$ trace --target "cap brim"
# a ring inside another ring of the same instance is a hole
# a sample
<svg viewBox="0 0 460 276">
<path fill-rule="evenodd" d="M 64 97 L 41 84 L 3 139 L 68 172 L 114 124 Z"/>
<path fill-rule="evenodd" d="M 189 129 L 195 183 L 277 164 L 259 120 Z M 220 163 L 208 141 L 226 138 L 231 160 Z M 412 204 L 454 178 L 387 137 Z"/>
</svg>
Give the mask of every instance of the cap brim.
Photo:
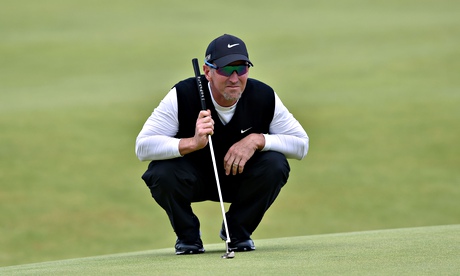
<svg viewBox="0 0 460 276">
<path fill-rule="evenodd" d="M 237 54 L 231 54 L 215 60 L 215 61 L 212 62 L 215 63 L 217 67 L 222 67 L 227 65 L 233 62 L 238 61 L 247 61 L 252 67 L 253 65 L 249 59 L 245 55 Z"/>
</svg>

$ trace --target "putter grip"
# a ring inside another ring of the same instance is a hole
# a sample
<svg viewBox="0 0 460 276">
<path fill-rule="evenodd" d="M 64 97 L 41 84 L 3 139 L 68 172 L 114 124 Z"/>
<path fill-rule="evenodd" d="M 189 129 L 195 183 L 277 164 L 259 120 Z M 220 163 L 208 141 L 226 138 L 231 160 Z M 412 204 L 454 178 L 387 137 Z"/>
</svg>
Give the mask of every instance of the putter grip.
<svg viewBox="0 0 460 276">
<path fill-rule="evenodd" d="M 193 68 L 194 68 L 195 77 L 196 81 L 200 96 L 202 110 L 206 110 L 206 104 L 205 100 L 204 93 L 201 81 L 201 75 L 197 58 L 193 58 L 195 59 L 192 59 Z"/>
</svg>

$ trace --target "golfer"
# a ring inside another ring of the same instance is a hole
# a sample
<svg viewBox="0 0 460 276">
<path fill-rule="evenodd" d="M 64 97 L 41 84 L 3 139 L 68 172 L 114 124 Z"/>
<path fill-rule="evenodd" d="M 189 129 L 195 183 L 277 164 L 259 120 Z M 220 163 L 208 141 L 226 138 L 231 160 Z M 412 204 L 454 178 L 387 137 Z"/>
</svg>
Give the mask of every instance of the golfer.
<svg viewBox="0 0 460 276">
<path fill-rule="evenodd" d="M 136 155 L 142 161 L 151 161 L 142 177 L 156 202 L 165 210 L 177 237 L 175 248 L 176 254 L 193 254 L 205 252 L 201 238 L 200 221 L 191 208 L 191 203 L 209 200 L 219 202 L 219 197 L 207 135 L 211 135 L 223 201 L 231 203 L 226 216 L 231 242 L 227 245 L 230 251 L 247 251 L 256 250 L 251 236 L 289 178 L 290 167 L 286 158 L 292 158 L 300 160 L 306 156 L 309 146 L 309 138 L 303 128 L 283 104 L 279 97 L 269 85 L 249 77 L 249 70 L 253 65 L 249 58 L 245 43 L 237 37 L 226 34 L 213 40 L 206 49 L 203 68 L 204 74 L 201 78 L 207 110 L 201 110 L 201 99 L 195 78 L 192 77 L 177 83 L 162 100 L 145 123 L 136 140 Z M 226 241 L 226 232 L 223 227 L 219 236 Z"/>
</svg>

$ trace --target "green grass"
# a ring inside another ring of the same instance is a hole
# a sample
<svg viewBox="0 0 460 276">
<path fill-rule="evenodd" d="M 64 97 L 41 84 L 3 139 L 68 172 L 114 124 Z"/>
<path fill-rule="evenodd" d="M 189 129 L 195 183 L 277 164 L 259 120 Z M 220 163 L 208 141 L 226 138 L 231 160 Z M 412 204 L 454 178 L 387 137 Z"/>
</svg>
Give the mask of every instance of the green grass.
<svg viewBox="0 0 460 276">
<path fill-rule="evenodd" d="M 460 147 L 459 143 L 460 99 L 460 29 L 459 2 L 450 0 L 432 1 L 372 1 L 356 0 L 334 1 L 233 1 L 231 6 L 217 1 L 56 1 L 0 1 L 0 196 L 0 266 L 166 248 L 172 248 L 175 238 L 164 211 L 152 200 L 140 177 L 148 164 L 137 161 L 134 152 L 134 141 L 143 123 L 172 85 L 193 74 L 191 58 L 203 56 L 207 43 L 224 32 L 238 35 L 246 41 L 254 67 L 249 74 L 272 85 L 288 107 L 305 128 L 311 139 L 311 150 L 304 161 L 291 161 L 292 172 L 289 181 L 253 236 L 255 240 L 333 233 L 451 224 L 460 224 L 460 171 Z M 221 215 L 218 204 L 208 202 L 193 205 L 202 224 L 203 239 L 206 244 L 218 244 Z"/>
<path fill-rule="evenodd" d="M 162 249 L 94 257 L 73 259 L 0 268 L 0 274 L 11 275 L 176 275 L 226 275 L 230 274 L 243 275 L 456 275 L 460 267 L 460 256 L 458 250 L 460 225 L 398 229 L 282 238 L 256 241 L 258 249 L 254 252 L 241 252 L 235 254 L 235 258 L 226 260 L 219 257 L 225 252 L 225 244 L 214 244 L 207 246 L 207 253 L 199 255 L 175 256 L 172 249 Z"/>
</svg>

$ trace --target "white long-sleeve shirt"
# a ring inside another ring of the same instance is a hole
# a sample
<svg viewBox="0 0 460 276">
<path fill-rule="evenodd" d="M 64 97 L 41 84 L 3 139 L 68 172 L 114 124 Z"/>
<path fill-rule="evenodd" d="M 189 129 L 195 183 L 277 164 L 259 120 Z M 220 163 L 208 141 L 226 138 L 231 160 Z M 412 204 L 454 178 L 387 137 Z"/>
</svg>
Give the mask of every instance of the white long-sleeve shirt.
<svg viewBox="0 0 460 276">
<path fill-rule="evenodd" d="M 179 150 L 179 144 L 180 138 L 174 137 L 179 129 L 178 108 L 176 89 L 172 88 L 155 109 L 145 123 L 136 140 L 135 152 L 140 161 L 144 161 L 169 159 L 181 157 Z M 292 158 L 300 160 L 306 156 L 309 148 L 309 137 L 301 125 L 288 110 L 275 92 L 275 107 L 273 119 L 269 127 L 269 133 L 263 134 L 265 138 L 265 145 L 262 151 L 277 151 L 284 154 L 288 158 Z M 237 103 L 230 107 L 223 107 L 218 105 L 212 97 L 211 92 L 211 98 L 221 121 L 225 124 L 230 121 L 235 111 Z"/>
</svg>

